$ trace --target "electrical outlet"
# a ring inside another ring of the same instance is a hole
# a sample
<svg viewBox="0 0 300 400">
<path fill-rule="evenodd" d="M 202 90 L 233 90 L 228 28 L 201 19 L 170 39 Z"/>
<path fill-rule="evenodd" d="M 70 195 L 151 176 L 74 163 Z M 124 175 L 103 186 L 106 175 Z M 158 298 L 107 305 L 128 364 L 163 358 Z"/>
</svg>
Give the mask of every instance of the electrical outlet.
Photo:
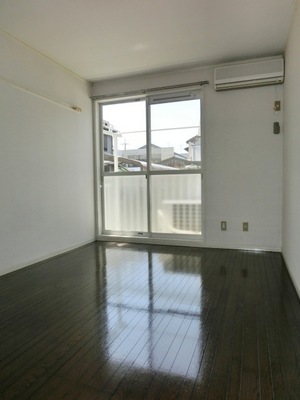
<svg viewBox="0 0 300 400">
<path fill-rule="evenodd" d="M 222 231 L 226 231 L 227 229 L 227 222 L 225 221 L 221 221 L 221 229 Z"/>
<path fill-rule="evenodd" d="M 249 226 L 248 222 L 243 222 L 243 231 L 245 231 L 245 232 L 249 230 Z"/>
</svg>

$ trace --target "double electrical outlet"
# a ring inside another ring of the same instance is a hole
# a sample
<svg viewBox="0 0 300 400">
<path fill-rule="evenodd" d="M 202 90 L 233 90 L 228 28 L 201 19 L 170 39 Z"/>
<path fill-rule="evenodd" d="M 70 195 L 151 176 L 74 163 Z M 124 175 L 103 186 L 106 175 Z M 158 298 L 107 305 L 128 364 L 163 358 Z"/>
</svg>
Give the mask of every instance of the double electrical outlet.
<svg viewBox="0 0 300 400">
<path fill-rule="evenodd" d="M 243 222 L 242 225 L 242 229 L 245 233 L 246 232 L 249 230 L 249 223 L 247 222 Z M 227 229 L 227 221 L 221 221 L 221 229 L 222 231 L 226 231 Z"/>
</svg>

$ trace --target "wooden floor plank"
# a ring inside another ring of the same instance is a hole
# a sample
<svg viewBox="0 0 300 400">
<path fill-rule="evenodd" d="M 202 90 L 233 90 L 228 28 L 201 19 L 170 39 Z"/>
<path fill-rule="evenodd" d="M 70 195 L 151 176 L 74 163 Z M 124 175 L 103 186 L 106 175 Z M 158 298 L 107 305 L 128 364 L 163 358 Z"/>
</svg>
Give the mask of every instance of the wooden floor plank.
<svg viewBox="0 0 300 400">
<path fill-rule="evenodd" d="M 95 243 L 57 257 L 0 277 L 0 398 L 4 400 L 40 400 L 81 399 L 85 400 L 152 399 L 263 400 L 298 400 L 300 391 L 300 302 L 281 255 L 274 253 L 210 249 L 107 243 Z"/>
<path fill-rule="evenodd" d="M 199 363 L 199 370 L 192 396 L 193 399 L 202 398 L 207 398 L 211 382 L 213 368 L 216 363 L 215 359 L 217 355 L 217 347 L 220 340 L 222 341 L 221 330 L 228 297 L 227 283 L 224 279 L 225 274 L 224 257 L 226 257 L 227 252 L 219 251 L 216 264 L 212 266 L 214 273 L 209 279 L 205 280 L 204 287 L 209 298 L 211 298 L 211 303 L 209 312 L 203 322 L 202 335 L 201 357 Z"/>
<path fill-rule="evenodd" d="M 226 303 L 223 299 L 224 307 L 224 311 L 221 317 L 219 330 L 221 339 L 217 342 L 214 362 L 212 367 L 210 383 L 208 389 L 207 398 L 212 398 L 225 399 L 227 395 L 227 387 L 231 369 L 233 346 L 237 345 L 233 341 L 234 330 L 238 328 L 239 321 L 236 312 L 238 306 L 237 301 L 240 288 L 240 277 L 238 271 L 231 266 L 232 258 L 231 253 L 227 252 L 227 258 L 223 260 L 220 270 L 220 279 L 224 280 L 226 295 Z M 227 323 L 231 320 L 231 324 Z"/>
<path fill-rule="evenodd" d="M 241 393 L 240 395 L 241 399 L 260 399 L 260 378 L 258 366 L 257 326 L 257 320 L 256 311 L 257 297 L 255 289 L 256 276 L 255 271 L 254 261 L 251 255 L 247 255 L 245 258 L 244 266 L 247 276 L 244 287 L 245 293 L 244 315 L 243 322 L 243 353 L 241 373 L 242 373 L 241 380 Z"/>
<path fill-rule="evenodd" d="M 256 309 L 257 319 L 257 330 L 258 352 L 258 357 L 260 377 L 261 399 L 274 399 L 274 384 L 271 366 L 270 349 L 268 339 L 268 335 L 266 323 L 266 319 L 268 317 L 265 313 L 263 304 L 267 301 L 269 295 L 263 279 L 264 275 L 263 273 L 264 269 L 264 261 L 262 257 L 258 258 L 255 266 L 256 272 L 257 299 Z"/>
</svg>

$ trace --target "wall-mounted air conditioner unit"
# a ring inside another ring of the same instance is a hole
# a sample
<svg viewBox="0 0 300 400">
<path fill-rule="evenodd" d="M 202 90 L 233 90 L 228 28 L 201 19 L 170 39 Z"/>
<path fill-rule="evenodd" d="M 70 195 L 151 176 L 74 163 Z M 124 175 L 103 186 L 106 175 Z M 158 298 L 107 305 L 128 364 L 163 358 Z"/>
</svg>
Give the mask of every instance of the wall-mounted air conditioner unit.
<svg viewBox="0 0 300 400">
<path fill-rule="evenodd" d="M 216 68 L 214 72 L 214 86 L 217 91 L 241 88 L 279 84 L 284 82 L 284 59 L 281 57 L 276 57 L 278 58 L 261 60 L 251 61 L 239 64 L 233 64 Z"/>
</svg>

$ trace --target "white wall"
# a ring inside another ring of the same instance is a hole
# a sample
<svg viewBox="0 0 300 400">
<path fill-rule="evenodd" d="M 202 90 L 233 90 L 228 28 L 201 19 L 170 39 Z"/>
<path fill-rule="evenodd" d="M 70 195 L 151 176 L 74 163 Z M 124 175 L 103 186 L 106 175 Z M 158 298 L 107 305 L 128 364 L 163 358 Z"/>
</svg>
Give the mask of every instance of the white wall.
<svg viewBox="0 0 300 400">
<path fill-rule="evenodd" d="M 282 134 L 273 135 L 273 121 L 282 122 L 282 112 L 273 113 L 274 100 L 282 100 L 282 86 L 272 86 L 221 92 L 216 92 L 213 88 L 213 68 L 173 72 L 157 75 L 152 75 L 94 83 L 92 89 L 92 95 L 101 95 L 175 84 L 209 80 L 210 84 L 204 87 L 204 117 L 205 179 L 204 183 L 205 235 L 203 245 L 215 247 L 275 250 L 281 251 L 282 205 Z M 219 223 L 223 220 L 227 220 L 227 232 L 221 232 Z M 242 222 L 249 222 L 249 232 L 242 232 Z"/>
<path fill-rule="evenodd" d="M 283 147 L 284 149 L 283 175 L 284 179 L 283 192 L 283 255 L 300 297 L 300 202 L 300 86 L 299 82 L 300 70 L 300 2 L 298 1 L 297 8 L 287 45 L 285 57 L 286 70 L 285 89 L 285 101 L 284 118 L 285 130 Z"/>
<path fill-rule="evenodd" d="M 207 213 L 206 227 L 207 231 L 207 240 L 210 246 L 222 246 L 236 248 L 248 248 L 272 250 L 281 250 L 282 198 L 282 133 L 278 135 L 273 135 L 273 121 L 279 121 L 282 129 L 282 113 L 275 114 L 273 108 L 275 99 L 282 99 L 282 87 L 269 86 L 265 87 L 237 90 L 219 93 L 211 91 L 207 93 L 205 105 L 206 109 L 205 120 L 206 129 L 205 134 L 206 141 L 207 187 L 206 209 Z M 227 232 L 220 232 L 220 220 L 227 220 Z M 249 222 L 249 232 L 242 232 L 242 222 Z"/>
<path fill-rule="evenodd" d="M 93 161 L 91 111 L 88 85 L 84 82 L 43 57 L 10 38 L 1 34 L 0 39 L 1 62 L 0 67 L 0 228 L 0 274 L 5 273 L 94 240 L 93 181 Z M 10 84 L 6 80 L 12 81 L 33 91 L 53 97 L 59 101 L 82 107 L 82 113 L 77 113 L 69 109 L 35 96 Z"/>
</svg>

